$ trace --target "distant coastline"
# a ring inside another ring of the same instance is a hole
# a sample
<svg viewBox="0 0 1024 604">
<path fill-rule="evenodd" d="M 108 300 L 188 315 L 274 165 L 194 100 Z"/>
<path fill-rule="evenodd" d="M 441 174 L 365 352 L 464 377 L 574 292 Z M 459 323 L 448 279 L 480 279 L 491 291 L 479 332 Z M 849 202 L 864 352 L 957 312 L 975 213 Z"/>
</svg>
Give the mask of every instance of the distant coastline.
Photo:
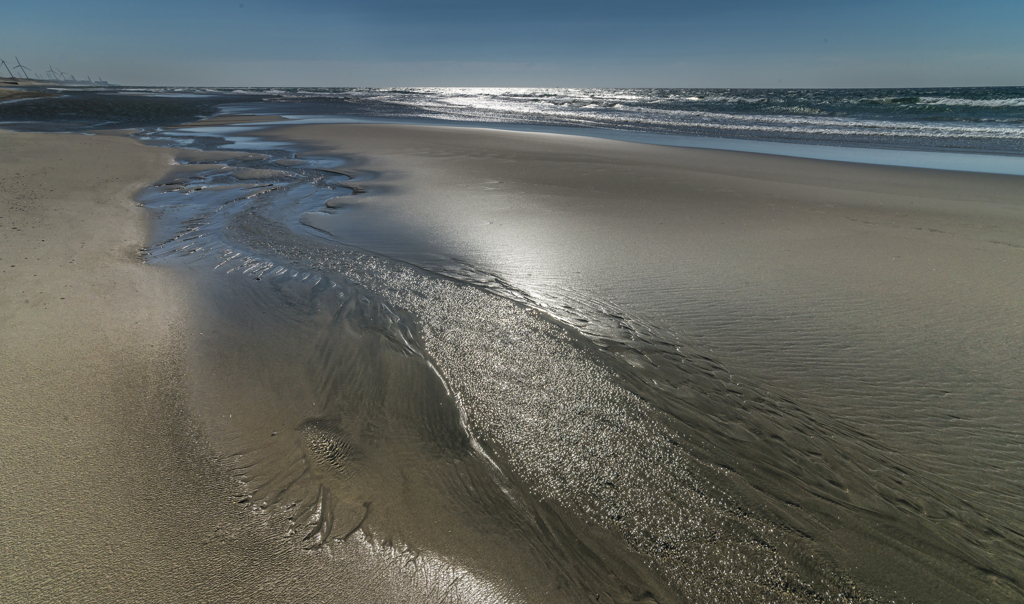
<svg viewBox="0 0 1024 604">
<path fill-rule="evenodd" d="M 57 96 L 54 92 L 42 89 L 44 87 L 49 88 L 54 86 L 82 88 L 87 87 L 116 87 L 116 84 L 112 84 L 104 80 L 89 80 L 85 81 L 75 80 L 44 80 L 7 77 L 9 78 L 0 78 L 0 102 Z"/>
<path fill-rule="evenodd" d="M 37 79 L 15 78 L 6 77 L 0 79 L 0 86 L 54 86 L 83 87 L 106 86 L 119 86 L 103 80 L 55 80 Z"/>
<path fill-rule="evenodd" d="M 10 88 L 11 84 L 6 81 L 0 81 L 0 102 L 4 102 L 17 100 L 55 96 L 53 93 L 30 89 L 26 89 Z M 18 84 L 12 84 L 17 86 Z"/>
</svg>

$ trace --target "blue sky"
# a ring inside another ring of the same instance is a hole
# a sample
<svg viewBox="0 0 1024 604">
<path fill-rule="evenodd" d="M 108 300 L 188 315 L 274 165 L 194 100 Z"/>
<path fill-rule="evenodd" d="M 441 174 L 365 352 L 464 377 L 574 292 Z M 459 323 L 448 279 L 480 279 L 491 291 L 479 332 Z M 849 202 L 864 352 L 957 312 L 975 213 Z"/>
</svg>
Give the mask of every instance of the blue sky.
<svg viewBox="0 0 1024 604">
<path fill-rule="evenodd" d="M 6 7 L 0 27 L 0 58 L 10 61 L 16 56 L 41 75 L 51 64 L 84 79 L 87 74 L 123 84 L 230 86 L 647 86 L 680 87 L 838 87 L 1024 85 L 1024 2 L 1013 0 L 946 1 L 724 0 L 718 2 L 626 0 L 488 2 L 391 0 L 355 2 L 311 0 L 284 2 L 258 0 L 157 3 L 99 0 L 87 3 L 39 0 Z"/>
</svg>

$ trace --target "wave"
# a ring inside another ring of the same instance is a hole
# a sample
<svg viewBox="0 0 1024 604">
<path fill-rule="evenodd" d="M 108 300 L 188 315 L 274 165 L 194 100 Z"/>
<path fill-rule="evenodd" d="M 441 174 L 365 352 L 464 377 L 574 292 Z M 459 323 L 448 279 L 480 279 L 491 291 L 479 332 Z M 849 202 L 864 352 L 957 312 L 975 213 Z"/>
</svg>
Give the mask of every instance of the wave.
<svg viewBox="0 0 1024 604">
<path fill-rule="evenodd" d="M 915 96 L 888 96 L 863 98 L 856 101 L 858 104 L 873 105 L 920 106 L 972 107 L 981 108 L 1013 108 L 1024 107 L 1024 97 L 978 99 L 941 96 Z"/>
<path fill-rule="evenodd" d="M 528 103 L 516 102 L 500 97 L 449 96 L 442 98 L 430 98 L 411 102 L 405 99 L 391 101 L 419 111 L 417 117 L 453 120 L 508 122 L 531 118 L 540 122 L 605 127 L 630 127 L 641 129 L 685 127 L 710 128 L 724 131 L 842 138 L 849 135 L 957 139 L 1021 140 L 1024 136 L 1024 127 L 1011 122 L 901 120 L 827 115 L 825 111 L 811 107 L 799 107 L 787 113 L 777 114 L 758 113 L 742 114 L 714 111 L 638 105 L 585 103 L 581 101 L 555 102 L 549 98 Z"/>
<path fill-rule="evenodd" d="M 140 86 L 85 92 L 58 89 L 66 99 L 24 102 L 0 110 L 0 122 L 68 121 L 70 115 L 82 116 L 81 94 L 121 99 L 106 112 L 124 112 L 123 127 L 159 121 L 166 111 L 187 107 L 194 117 L 214 112 L 217 106 L 230 103 L 239 111 L 265 112 L 269 102 L 290 104 L 289 113 L 348 115 L 376 118 L 420 119 L 595 128 L 684 135 L 797 140 L 834 145 L 909 146 L 923 149 L 954 148 L 1013 154 L 1024 154 L 1024 88 L 857 90 L 647 89 L 549 88 L 430 88 L 397 87 L 383 88 L 275 87 L 246 88 L 178 87 L 170 88 Z M 167 106 L 140 102 L 141 97 L 167 99 Z"/>
<path fill-rule="evenodd" d="M 938 97 L 924 97 L 920 99 L 920 104 L 933 105 L 962 106 L 967 107 L 990 107 L 994 108 L 1009 107 L 1024 107 L 1024 97 L 1000 99 L 973 99 Z"/>
</svg>

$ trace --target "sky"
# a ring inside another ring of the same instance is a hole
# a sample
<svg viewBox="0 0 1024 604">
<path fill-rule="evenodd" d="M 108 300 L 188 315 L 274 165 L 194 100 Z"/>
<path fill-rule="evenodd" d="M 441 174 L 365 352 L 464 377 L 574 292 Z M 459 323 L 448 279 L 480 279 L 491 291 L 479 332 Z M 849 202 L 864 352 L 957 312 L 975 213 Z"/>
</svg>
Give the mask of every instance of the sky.
<svg viewBox="0 0 1024 604">
<path fill-rule="evenodd" d="M 462 86 L 709 87 L 898 87 L 1024 85 L 1024 3 L 1020 0 L 857 0 L 745 0 L 693 1 L 615 0 L 425 1 L 409 0 L 344 1 L 328 0 L 181 0 L 174 2 L 37 0 L 7 5 L 0 28 L 0 57 L 13 65 L 15 56 L 41 76 L 51 65 L 82 79 L 88 76 L 126 85 L 206 86 Z"/>
</svg>

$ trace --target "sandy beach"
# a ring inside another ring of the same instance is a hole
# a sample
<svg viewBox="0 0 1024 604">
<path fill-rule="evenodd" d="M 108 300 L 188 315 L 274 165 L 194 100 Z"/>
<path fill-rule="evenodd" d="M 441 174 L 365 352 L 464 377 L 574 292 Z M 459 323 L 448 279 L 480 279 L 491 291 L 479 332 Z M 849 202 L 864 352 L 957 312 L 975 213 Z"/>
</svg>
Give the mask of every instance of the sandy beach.
<svg viewBox="0 0 1024 604">
<path fill-rule="evenodd" d="M 1019 457 L 1022 321 L 1019 311 L 1024 223 L 1023 178 L 827 162 L 733 152 L 660 147 L 591 138 L 467 128 L 338 124 L 270 128 L 259 135 L 291 146 L 290 157 L 149 148 L 125 137 L 0 132 L 0 294 L 3 515 L 0 592 L 17 601 L 579 601 L 697 601 L 808 601 L 838 587 L 849 601 L 1010 601 L 1021 593 L 1019 522 L 1024 473 Z M 139 253 L 179 210 L 152 200 L 200 194 L 203 186 L 222 224 L 208 218 L 210 264 L 169 245 L 157 265 L 143 263 Z M 300 170 L 326 158 L 338 165 L 307 172 L 352 180 L 286 197 Z M 332 546 L 317 550 L 288 531 L 304 504 L 316 507 L 312 534 Z M 149 196 L 150 212 L 134 201 L 143 186 L 170 183 Z M 226 195 L 260 185 L 266 184 L 241 202 Z"/>
<path fill-rule="evenodd" d="M 264 521 L 237 504 L 238 484 L 210 448 L 191 410 L 187 373 L 189 348 L 196 334 L 191 329 L 188 285 L 164 271 L 143 265 L 139 253 L 150 237 L 149 214 L 132 199 L 137 190 L 168 176 L 174 153 L 120 137 L 53 134 L 18 134 L 0 131 L 0 256 L 4 261 L 0 274 L 0 472 L 2 479 L 0 546 L 0 598 L 10 602 L 301 601 L 410 601 L 402 568 L 355 571 L 312 558 L 284 537 L 284 528 Z"/>
<path fill-rule="evenodd" d="M 156 4 L 98 0 L 82 6 L 22 1 L 2 13 L 10 30 L 0 46 L 0 601 L 388 604 L 1024 604 L 1024 35 L 1024 2 L 828 2 L 622 3 L 434 2 Z"/>
<path fill-rule="evenodd" d="M 136 191 L 170 171 L 171 154 L 116 137 L 2 132 L 0 191 L 3 223 L 0 322 L 2 333 L 2 449 L 3 467 L 2 592 L 9 601 L 149 601 L 229 594 L 249 547 L 260 550 L 260 541 L 242 537 L 240 549 L 219 533 L 237 534 L 246 525 L 224 498 L 230 483 L 213 466 L 189 417 L 183 386 L 183 358 L 189 342 L 187 295 L 171 278 L 143 265 L 138 252 L 147 244 L 148 214 L 131 199 Z"/>
</svg>

